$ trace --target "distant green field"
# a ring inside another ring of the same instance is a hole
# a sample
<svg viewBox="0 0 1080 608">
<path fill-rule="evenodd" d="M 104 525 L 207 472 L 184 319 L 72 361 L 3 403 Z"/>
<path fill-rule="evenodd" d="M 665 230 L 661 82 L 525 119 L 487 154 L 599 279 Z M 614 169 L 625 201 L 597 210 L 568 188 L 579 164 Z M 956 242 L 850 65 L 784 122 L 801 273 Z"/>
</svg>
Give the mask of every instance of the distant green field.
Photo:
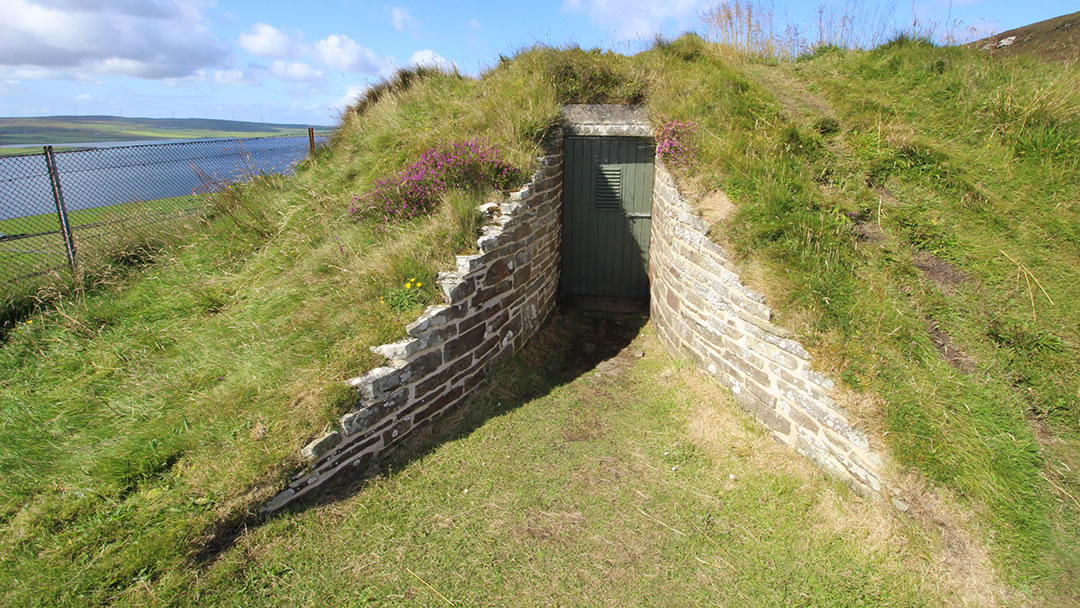
<svg viewBox="0 0 1080 608">
<path fill-rule="evenodd" d="M 126 203 L 75 211 L 68 213 L 69 225 L 73 228 L 76 250 L 88 254 L 103 240 L 129 237 L 148 224 L 173 220 L 186 216 L 202 205 L 202 195 L 184 196 Z M 0 221 L 0 236 L 28 235 L 24 237 L 0 240 L 0 282 L 32 274 L 50 268 L 65 265 L 65 249 L 59 221 L 55 212 Z"/>
<path fill-rule="evenodd" d="M 48 144 L 82 143 L 100 141 L 133 141 L 163 139 L 254 137 L 267 136 L 300 135 L 306 134 L 308 125 L 267 123 L 205 119 L 170 119 L 130 118 L 107 116 L 57 116 L 51 117 L 16 118 L 0 118 L 0 145 L 26 145 L 27 149 L 19 148 L 14 152 L 0 148 L 0 154 L 23 153 L 40 151 L 37 146 Z M 329 129 L 324 126 L 315 126 L 322 134 Z"/>
<path fill-rule="evenodd" d="M 27 147 L 5 148 L 0 148 L 0 156 L 12 156 L 30 154 L 41 154 L 43 151 L 41 146 L 25 146 Z M 53 151 L 62 152 L 77 149 L 69 146 L 56 146 Z"/>
</svg>

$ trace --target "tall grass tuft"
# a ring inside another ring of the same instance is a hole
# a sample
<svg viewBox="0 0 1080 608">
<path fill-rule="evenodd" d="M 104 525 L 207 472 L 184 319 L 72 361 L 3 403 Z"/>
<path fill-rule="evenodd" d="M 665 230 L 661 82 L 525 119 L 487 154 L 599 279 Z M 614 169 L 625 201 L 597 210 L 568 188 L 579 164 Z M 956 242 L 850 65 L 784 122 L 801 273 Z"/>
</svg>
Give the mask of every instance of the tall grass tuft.
<svg viewBox="0 0 1080 608">
<path fill-rule="evenodd" d="M 809 54 L 816 54 L 819 49 L 866 49 L 876 47 L 900 36 L 905 39 L 930 41 L 939 39 L 948 44 L 955 44 L 972 38 L 977 32 L 974 28 L 964 28 L 959 21 L 951 20 L 945 23 L 920 21 L 914 6 L 910 26 L 901 26 L 895 20 L 896 2 L 867 2 L 863 0 L 835 0 L 818 6 L 809 25 L 790 22 L 786 14 L 776 15 L 774 3 L 761 0 L 721 0 L 705 8 L 703 18 L 712 38 L 728 56 L 743 55 L 773 60 L 789 60 Z"/>
<path fill-rule="evenodd" d="M 449 71 L 427 66 L 416 66 L 399 69 L 392 77 L 383 80 L 370 87 L 348 108 L 348 112 L 356 114 L 363 114 L 382 99 L 392 94 L 400 94 L 410 89 L 415 83 L 434 76 L 449 76 L 457 78 L 464 78 L 455 67 Z"/>
</svg>

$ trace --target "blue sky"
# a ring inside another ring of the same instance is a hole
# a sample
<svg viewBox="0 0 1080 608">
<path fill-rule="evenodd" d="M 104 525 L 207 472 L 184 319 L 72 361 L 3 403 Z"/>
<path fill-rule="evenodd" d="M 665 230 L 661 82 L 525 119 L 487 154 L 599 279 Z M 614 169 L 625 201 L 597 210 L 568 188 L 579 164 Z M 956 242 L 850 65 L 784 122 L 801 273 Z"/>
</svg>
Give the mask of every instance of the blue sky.
<svg viewBox="0 0 1080 608">
<path fill-rule="evenodd" d="M 333 125 L 342 108 L 368 85 L 409 64 L 456 65 L 463 73 L 476 75 L 504 56 L 533 43 L 560 44 L 571 43 L 632 53 L 646 46 L 657 33 L 672 37 L 689 30 L 708 33 L 699 15 L 710 0 L 560 0 L 528 3 L 512 0 L 467 2 L 394 0 L 388 3 L 353 0 L 0 0 L 0 116 L 30 116 L 64 114 L 103 114 L 158 117 L 198 117 Z M 913 11 L 921 22 L 944 24 L 950 17 L 986 35 L 1075 11 L 1075 0 L 914 0 L 897 0 L 891 13 L 897 24 L 910 24 Z M 820 0 L 770 1 L 776 22 L 810 23 Z M 888 0 L 825 0 L 827 4 L 869 13 L 889 4 Z"/>
</svg>

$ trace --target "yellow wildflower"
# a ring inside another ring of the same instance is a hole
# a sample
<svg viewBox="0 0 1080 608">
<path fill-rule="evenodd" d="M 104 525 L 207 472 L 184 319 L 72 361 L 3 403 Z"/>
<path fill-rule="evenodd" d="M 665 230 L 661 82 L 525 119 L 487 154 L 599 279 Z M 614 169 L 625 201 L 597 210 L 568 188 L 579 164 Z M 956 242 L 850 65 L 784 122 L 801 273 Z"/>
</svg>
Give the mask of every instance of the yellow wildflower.
<svg viewBox="0 0 1080 608">
<path fill-rule="evenodd" d="M 410 283 L 406 283 L 405 286 L 406 289 L 410 289 L 412 286 L 412 284 Z"/>
<path fill-rule="evenodd" d="M 417 289 L 418 288 L 422 286 L 422 284 L 421 282 L 417 282 L 416 285 Z"/>
</svg>

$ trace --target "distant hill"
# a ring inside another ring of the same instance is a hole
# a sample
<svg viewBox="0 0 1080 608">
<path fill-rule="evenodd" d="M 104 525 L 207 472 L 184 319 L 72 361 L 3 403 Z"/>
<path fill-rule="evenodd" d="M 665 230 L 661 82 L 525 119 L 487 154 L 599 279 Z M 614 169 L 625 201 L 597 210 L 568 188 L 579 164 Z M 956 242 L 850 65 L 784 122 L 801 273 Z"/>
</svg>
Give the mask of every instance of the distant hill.
<svg viewBox="0 0 1080 608">
<path fill-rule="evenodd" d="M 320 131 L 331 128 L 323 125 L 285 124 L 194 118 L 167 119 L 161 118 L 138 118 L 107 116 L 46 116 L 48 117 L 0 118 L 0 145 L 22 144 L 29 145 L 59 144 L 101 141 L 122 141 L 216 137 L 247 137 L 304 133 L 310 125 Z"/>
<path fill-rule="evenodd" d="M 996 54 L 1003 55 L 1020 53 L 1037 55 L 1046 59 L 1072 62 L 1080 60 L 1080 11 L 1003 32 L 970 44 L 975 47 Z"/>
</svg>

